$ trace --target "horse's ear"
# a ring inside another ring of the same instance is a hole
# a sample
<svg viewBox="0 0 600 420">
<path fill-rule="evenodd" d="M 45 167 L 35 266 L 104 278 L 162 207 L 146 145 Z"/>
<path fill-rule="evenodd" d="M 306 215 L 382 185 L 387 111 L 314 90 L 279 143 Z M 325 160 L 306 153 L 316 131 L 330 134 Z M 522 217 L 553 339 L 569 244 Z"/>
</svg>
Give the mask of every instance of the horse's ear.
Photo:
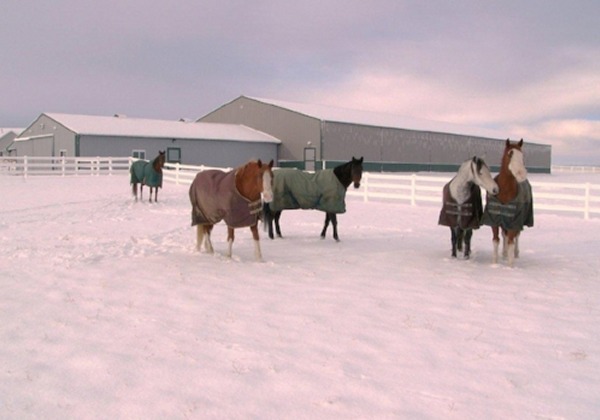
<svg viewBox="0 0 600 420">
<path fill-rule="evenodd" d="M 521 148 L 523 144 L 523 138 L 521 138 L 518 144 L 518 147 Z"/>
<path fill-rule="evenodd" d="M 268 166 L 270 167 L 268 168 L 272 168 L 274 164 L 274 160 L 272 159 L 271 159 Z"/>
<path fill-rule="evenodd" d="M 258 159 L 257 164 L 260 169 L 262 167 L 262 163 L 261 159 Z"/>
<path fill-rule="evenodd" d="M 505 144 L 507 148 L 508 147 L 510 146 L 510 141 L 508 137 Z"/>
<path fill-rule="evenodd" d="M 475 156 L 477 155 L 473 156 L 472 161 L 475 163 L 477 163 L 477 156 Z"/>
</svg>

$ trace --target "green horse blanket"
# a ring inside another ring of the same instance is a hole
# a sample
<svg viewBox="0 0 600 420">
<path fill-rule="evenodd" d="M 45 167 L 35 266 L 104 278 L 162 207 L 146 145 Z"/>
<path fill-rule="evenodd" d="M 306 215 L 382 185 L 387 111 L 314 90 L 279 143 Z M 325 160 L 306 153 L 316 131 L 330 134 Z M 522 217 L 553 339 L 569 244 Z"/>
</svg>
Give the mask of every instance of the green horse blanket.
<svg viewBox="0 0 600 420">
<path fill-rule="evenodd" d="M 334 173 L 333 169 L 322 170 L 312 173 L 294 169 L 279 169 L 273 172 L 273 200 L 270 204 L 271 211 L 280 211 L 288 209 L 317 209 L 325 212 L 334 213 L 342 213 L 346 212 L 345 203 L 346 190 Z"/>
<path fill-rule="evenodd" d="M 144 185 L 151 187 L 162 187 L 162 172 L 157 172 L 153 167 L 152 163 L 148 161 L 144 160 L 136 160 L 132 165 L 130 171 L 131 178 L 130 179 L 130 183 L 133 184 L 141 183 Z"/>
<path fill-rule="evenodd" d="M 524 226 L 533 227 L 534 223 L 533 206 L 533 202 L 531 186 L 527 180 L 518 184 L 518 191 L 516 197 L 511 201 L 505 204 L 501 203 L 495 196 L 487 195 L 487 201 L 482 221 L 483 224 L 491 226 L 500 226 L 506 230 L 523 230 Z"/>
</svg>

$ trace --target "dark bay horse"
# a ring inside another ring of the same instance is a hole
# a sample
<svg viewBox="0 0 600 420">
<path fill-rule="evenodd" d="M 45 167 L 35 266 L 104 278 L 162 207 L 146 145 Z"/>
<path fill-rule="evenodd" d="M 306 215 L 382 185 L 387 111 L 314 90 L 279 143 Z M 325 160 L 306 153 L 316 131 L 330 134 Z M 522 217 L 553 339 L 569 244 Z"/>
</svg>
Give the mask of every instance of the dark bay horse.
<svg viewBox="0 0 600 420">
<path fill-rule="evenodd" d="M 131 165 L 130 172 L 130 182 L 132 185 L 132 193 L 135 197 L 136 202 L 138 200 L 137 193 L 137 184 L 140 183 L 140 199 L 142 199 L 143 191 L 143 186 L 146 185 L 150 188 L 150 194 L 149 201 L 152 202 L 152 192 L 154 188 L 155 196 L 154 202 L 157 202 L 157 198 L 158 188 L 162 188 L 162 169 L 165 163 L 165 151 L 159 151 L 159 153 L 155 159 L 151 162 L 144 160 L 137 160 Z"/>
<path fill-rule="evenodd" d="M 339 241 L 337 229 L 337 213 L 345 213 L 345 196 L 347 188 L 352 184 L 358 189 L 362 176 L 362 170 L 363 156 L 359 159 L 352 157 L 352 160 L 332 169 L 323 170 L 312 173 L 291 169 L 282 169 L 274 171 L 273 196 L 273 201 L 263 206 L 264 221 L 268 229 L 269 238 L 274 239 L 273 228 L 274 221 L 277 236 L 282 237 L 279 222 L 282 210 L 287 209 L 317 209 L 326 212 L 324 226 L 321 233 L 321 238 L 325 238 L 329 223 L 332 223 L 334 240 Z"/>
<path fill-rule="evenodd" d="M 500 190 L 496 196 L 488 196 L 482 223 L 491 226 L 493 234 L 493 264 L 498 263 L 499 233 L 502 229 L 503 243 L 503 256 L 508 259 L 508 263 L 512 268 L 515 259 L 519 256 L 518 238 L 524 226 L 533 227 L 533 201 L 531 187 L 527 179 L 527 174 L 522 153 L 523 139 L 516 143 L 512 143 L 507 138 L 502 158 L 500 172 L 495 178 Z"/>
<path fill-rule="evenodd" d="M 479 229 L 483 210 L 480 186 L 484 188 L 488 194 L 493 196 L 498 194 L 499 189 L 498 185 L 493 179 L 488 166 L 481 158 L 476 156 L 462 163 L 456 175 L 443 187 L 443 205 L 440 212 L 438 224 L 448 226 L 451 231 L 452 257 L 457 257 L 457 250 L 462 252 L 462 244 L 464 238 L 464 258 L 469 259 L 471 250 L 471 240 L 474 229 Z"/>
<path fill-rule="evenodd" d="M 262 206 L 261 195 L 265 202 L 272 201 L 273 160 L 268 164 L 264 164 L 259 160 L 249 162 L 231 171 L 209 170 L 199 172 L 190 186 L 189 195 L 192 208 L 192 226 L 197 226 L 197 238 L 196 247 L 199 252 L 204 241 L 206 252 L 213 253 L 214 249 L 210 237 L 214 225 L 224 219 L 228 229 L 228 257 L 232 257 L 232 247 L 234 240 L 234 229 L 244 227 L 250 227 L 255 245 L 255 254 L 257 261 L 262 259 L 257 225 Z"/>
</svg>

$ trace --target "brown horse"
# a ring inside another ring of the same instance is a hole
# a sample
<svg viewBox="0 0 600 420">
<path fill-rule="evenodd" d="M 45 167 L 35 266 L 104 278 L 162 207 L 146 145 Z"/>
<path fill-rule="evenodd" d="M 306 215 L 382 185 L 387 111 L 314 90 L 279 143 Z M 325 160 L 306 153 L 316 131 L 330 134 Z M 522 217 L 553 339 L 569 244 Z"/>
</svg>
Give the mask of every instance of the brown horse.
<svg viewBox="0 0 600 420">
<path fill-rule="evenodd" d="M 159 151 L 159 153 L 153 161 L 139 160 L 132 163 L 130 170 L 130 182 L 132 185 L 132 193 L 135 197 L 136 202 L 138 200 L 137 193 L 137 184 L 140 183 L 140 199 L 142 199 L 143 193 L 143 186 L 146 185 L 150 188 L 150 194 L 149 201 L 152 202 L 152 192 L 154 188 L 155 197 L 154 201 L 157 202 L 157 197 L 158 189 L 162 187 L 162 169 L 165 163 L 165 151 Z"/>
<path fill-rule="evenodd" d="M 196 247 L 199 252 L 204 241 L 206 251 L 210 253 L 214 252 L 210 236 L 213 226 L 221 220 L 226 222 L 228 229 L 228 257 L 232 257 L 232 247 L 234 240 L 234 229 L 244 227 L 250 227 L 255 245 L 255 254 L 257 261 L 262 259 L 257 226 L 259 215 L 262 209 L 261 194 L 265 202 L 270 202 L 272 198 L 273 160 L 267 165 L 258 160 L 249 162 L 242 166 L 228 172 L 217 170 L 207 170 L 198 173 L 190 187 L 189 194 L 192 207 L 192 226 L 197 226 L 197 240 Z"/>
<path fill-rule="evenodd" d="M 502 159 L 500 172 L 495 178 L 499 188 L 499 192 L 495 197 L 488 194 L 486 206 L 482 222 L 492 227 L 493 237 L 493 263 L 496 264 L 498 260 L 499 232 L 502 228 L 503 242 L 503 256 L 508 259 L 508 265 L 513 266 L 515 258 L 519 256 L 518 238 L 524 226 L 533 227 L 533 203 L 531 187 L 527 179 L 527 171 L 524 164 L 522 151 L 523 139 L 516 143 L 512 143 L 507 138 Z"/>
</svg>

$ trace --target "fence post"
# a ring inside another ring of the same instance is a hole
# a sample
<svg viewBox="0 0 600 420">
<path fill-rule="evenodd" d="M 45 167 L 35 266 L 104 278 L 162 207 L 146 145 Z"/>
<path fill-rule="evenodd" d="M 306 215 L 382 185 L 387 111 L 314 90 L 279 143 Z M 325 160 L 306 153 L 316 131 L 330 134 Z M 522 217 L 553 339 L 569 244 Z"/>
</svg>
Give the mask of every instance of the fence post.
<svg viewBox="0 0 600 420">
<path fill-rule="evenodd" d="M 411 177 L 411 205 L 414 206 L 416 205 L 416 174 L 413 173 Z"/>
<path fill-rule="evenodd" d="M 369 180 L 369 174 L 370 173 L 366 172 L 364 174 L 364 182 L 360 182 L 363 187 L 363 200 L 364 202 L 368 202 L 368 198 Z"/>
<path fill-rule="evenodd" d="M 23 163 L 23 170 L 24 178 L 27 178 L 28 174 L 28 157 L 26 156 L 24 156 Z"/>
<path fill-rule="evenodd" d="M 585 190 L 584 211 L 584 218 L 585 220 L 589 220 L 590 210 L 590 201 L 591 187 L 590 183 L 586 183 L 585 186 Z"/>
</svg>

